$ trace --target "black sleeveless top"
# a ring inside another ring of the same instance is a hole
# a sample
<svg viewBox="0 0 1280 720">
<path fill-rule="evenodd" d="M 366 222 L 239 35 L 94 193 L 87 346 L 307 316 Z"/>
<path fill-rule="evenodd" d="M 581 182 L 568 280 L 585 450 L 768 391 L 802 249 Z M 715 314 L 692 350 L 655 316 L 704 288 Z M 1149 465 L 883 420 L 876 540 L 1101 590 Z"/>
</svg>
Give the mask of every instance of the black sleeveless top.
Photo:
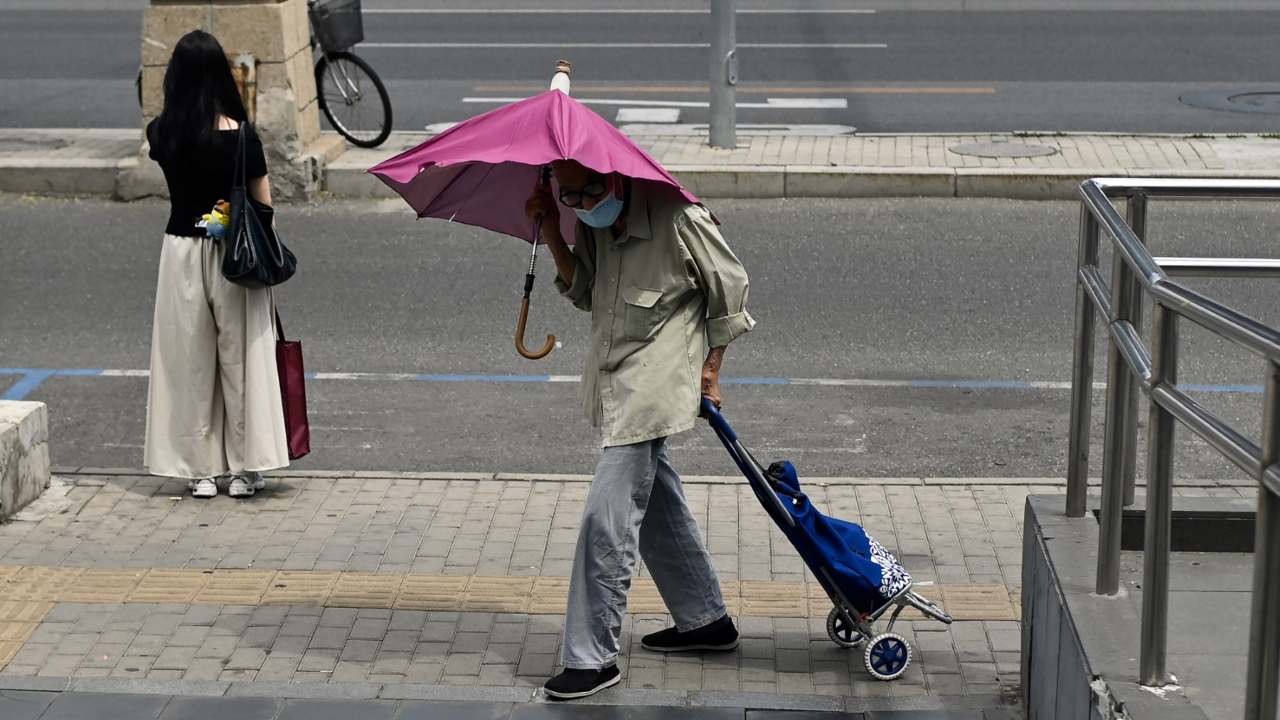
<svg viewBox="0 0 1280 720">
<path fill-rule="evenodd" d="M 151 146 L 149 154 L 162 168 L 169 191 L 171 208 L 165 233 L 178 236 L 199 237 L 204 235 L 203 229 L 195 226 L 203 214 L 208 213 L 219 200 L 230 200 L 239 134 L 237 130 L 219 130 L 214 133 L 212 146 L 205 150 L 182 150 L 174 157 L 164 157 L 160 149 L 157 135 L 158 123 L 154 120 L 147 126 L 146 134 Z M 246 180 L 260 178 L 267 174 L 265 157 L 261 141 L 252 125 L 246 125 Z"/>
</svg>

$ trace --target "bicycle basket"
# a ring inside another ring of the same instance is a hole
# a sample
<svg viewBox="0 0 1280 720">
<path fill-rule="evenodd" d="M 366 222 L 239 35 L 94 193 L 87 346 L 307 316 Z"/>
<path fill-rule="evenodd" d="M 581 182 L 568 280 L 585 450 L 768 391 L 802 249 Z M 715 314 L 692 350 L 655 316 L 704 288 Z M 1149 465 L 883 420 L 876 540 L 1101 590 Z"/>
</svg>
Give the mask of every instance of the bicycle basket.
<svg viewBox="0 0 1280 720">
<path fill-rule="evenodd" d="M 318 0 L 309 6 L 309 15 L 316 38 L 324 52 L 346 51 L 364 39 L 362 19 L 361 0 Z"/>
</svg>

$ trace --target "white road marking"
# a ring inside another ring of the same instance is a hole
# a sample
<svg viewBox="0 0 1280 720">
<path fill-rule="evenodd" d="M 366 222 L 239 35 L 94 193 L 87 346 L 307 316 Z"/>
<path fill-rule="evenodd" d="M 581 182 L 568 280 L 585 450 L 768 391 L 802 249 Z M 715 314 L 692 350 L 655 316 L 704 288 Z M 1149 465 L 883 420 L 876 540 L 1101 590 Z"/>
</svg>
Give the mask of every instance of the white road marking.
<svg viewBox="0 0 1280 720">
<path fill-rule="evenodd" d="M 615 120 L 618 123 L 678 123 L 681 109 L 670 107 L 639 108 L 633 107 L 625 107 L 618 110 Z"/>
<path fill-rule="evenodd" d="M 605 8 L 483 8 L 479 9 L 457 8 L 366 8 L 361 11 L 365 14 L 405 15 L 555 15 L 570 14 L 593 15 L 710 15 L 710 9 Z M 737 10 L 737 14 L 750 15 L 872 15 L 877 13 L 875 9 L 848 8 L 832 9 L 787 9 L 759 8 Z"/>
<path fill-rule="evenodd" d="M 710 47 L 710 43 L 643 43 L 609 42 L 527 43 L 401 42 L 361 43 L 356 47 L 362 49 L 705 49 Z M 888 44 L 880 43 L 737 43 L 738 49 L 886 49 Z"/>
<path fill-rule="evenodd" d="M 738 102 L 735 107 L 749 109 L 845 109 L 849 105 L 846 98 L 771 98 L 764 102 Z M 676 101 L 575 97 L 580 102 L 590 105 L 677 108 L 709 108 L 709 102 L 701 101 Z M 527 99 L 520 97 L 464 97 L 461 102 L 473 104 L 508 104 Z"/>
<path fill-rule="evenodd" d="M 767 98 L 767 106 L 772 107 L 794 109 L 846 109 L 848 105 L 847 99 L 841 98 Z"/>
</svg>

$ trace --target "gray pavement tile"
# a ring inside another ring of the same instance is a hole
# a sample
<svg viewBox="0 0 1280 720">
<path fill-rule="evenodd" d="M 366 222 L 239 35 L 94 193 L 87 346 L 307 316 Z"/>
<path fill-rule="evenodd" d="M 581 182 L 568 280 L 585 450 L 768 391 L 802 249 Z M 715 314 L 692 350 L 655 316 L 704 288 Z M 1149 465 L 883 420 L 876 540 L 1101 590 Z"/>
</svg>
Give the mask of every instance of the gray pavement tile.
<svg viewBox="0 0 1280 720">
<path fill-rule="evenodd" d="M 512 705 L 507 703 L 410 701 L 402 703 L 395 717 L 396 720 L 507 720 L 512 710 Z"/>
<path fill-rule="evenodd" d="M 309 647 L 313 648 L 330 649 L 341 649 L 346 643 L 348 630 L 344 627 L 320 627 L 311 638 Z"/>
<path fill-rule="evenodd" d="M 43 715 L 42 720 L 137 720 L 155 720 L 170 699 L 167 695 L 158 695 L 111 693 L 66 692 L 53 701 Z"/>
<path fill-rule="evenodd" d="M 261 667 L 266 658 L 266 654 L 263 649 L 252 647 L 242 647 L 235 650 L 224 667 L 229 670 L 256 670 Z"/>
<path fill-rule="evenodd" d="M 287 618 L 280 627 L 279 634 L 282 636 L 311 636 L 316 630 L 319 624 L 320 619 L 319 615 L 301 615 L 291 612 Z"/>
<path fill-rule="evenodd" d="M 181 625 L 206 626 L 212 626 L 218 618 L 222 610 L 221 606 L 215 605 L 192 605 L 182 617 Z"/>
<path fill-rule="evenodd" d="M 0 690 L 0 718 L 7 720 L 34 720 L 40 716 L 58 695 L 56 692 L 40 691 Z"/>
<path fill-rule="evenodd" d="M 379 642 L 375 640 L 351 640 L 346 643 L 340 656 L 342 661 L 365 662 L 372 662 L 376 656 L 379 646 Z"/>
<path fill-rule="evenodd" d="M 356 640 L 381 640 L 387 632 L 389 624 L 389 620 L 376 618 L 358 618 L 351 628 L 349 637 Z"/>
<path fill-rule="evenodd" d="M 357 618 L 357 609 L 353 608 L 325 608 L 320 618 L 320 627 L 332 627 L 348 629 L 354 624 Z"/>
<path fill-rule="evenodd" d="M 210 626 L 186 625 L 182 625 L 167 639 L 166 644 L 170 646 L 184 646 L 199 647 L 208 637 L 210 630 Z"/>
<path fill-rule="evenodd" d="M 353 702 L 310 700 L 287 700 L 277 720 L 349 720 L 355 716 L 366 720 L 391 720 L 397 710 L 396 703 L 373 701 Z"/>
</svg>

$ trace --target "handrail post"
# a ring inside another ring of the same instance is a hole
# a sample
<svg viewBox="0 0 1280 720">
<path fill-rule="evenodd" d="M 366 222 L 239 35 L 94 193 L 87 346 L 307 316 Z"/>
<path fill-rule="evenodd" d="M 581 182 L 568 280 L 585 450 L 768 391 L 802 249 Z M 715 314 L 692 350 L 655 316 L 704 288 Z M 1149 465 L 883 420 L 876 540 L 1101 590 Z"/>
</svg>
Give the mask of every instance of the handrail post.
<svg viewBox="0 0 1280 720">
<path fill-rule="evenodd" d="M 1245 720 L 1272 720 L 1280 714 L 1280 701 L 1277 697 L 1280 680 L 1280 497 L 1266 480 L 1266 474 L 1280 462 L 1280 365 L 1271 360 L 1268 365 L 1265 393 L 1260 483 L 1256 524 L 1249 661 L 1245 702 Z"/>
<path fill-rule="evenodd" d="M 1128 416 L 1130 420 L 1126 441 L 1123 473 L 1124 483 L 1123 505 L 1127 507 L 1135 504 L 1137 452 L 1137 425 L 1139 398 L 1140 392 L 1137 383 L 1129 383 Z M 1139 240 L 1146 244 L 1147 196 L 1144 192 L 1138 191 L 1128 196 L 1126 218 L 1132 231 Z M 1130 320 L 1137 330 L 1141 329 L 1143 308 L 1141 283 L 1132 282 L 1133 299 L 1130 306 Z"/>
<path fill-rule="evenodd" d="M 1150 415 L 1148 447 L 1149 458 L 1146 497 L 1143 587 L 1140 652 L 1140 683 L 1149 686 L 1163 686 L 1169 680 L 1166 672 L 1169 574 L 1173 477 L 1174 443 L 1176 423 L 1174 415 L 1153 398 L 1149 401 Z M 1162 305 L 1156 305 L 1152 328 L 1152 387 L 1177 383 L 1178 317 L 1176 313 Z"/>
<path fill-rule="evenodd" d="M 1082 202 L 1076 283 L 1075 330 L 1067 476 L 1066 481 L 1066 516 L 1071 517 L 1083 517 L 1087 510 L 1088 468 L 1089 463 L 1095 321 L 1096 309 L 1080 278 L 1079 271 L 1082 267 L 1096 266 L 1098 262 L 1099 230 L 1097 220 Z"/>
<path fill-rule="evenodd" d="M 1101 595 L 1115 595 L 1119 589 L 1119 570 L 1123 508 L 1123 474 L 1127 441 L 1134 418 L 1129 415 L 1129 394 L 1134 375 L 1113 338 L 1108 344 L 1108 376 L 1106 396 L 1105 436 L 1102 475 L 1102 496 L 1096 582 L 1096 592 Z M 1134 294 L 1132 288 L 1135 278 L 1122 253 L 1114 251 L 1113 256 L 1111 323 L 1128 322 Z"/>
</svg>

